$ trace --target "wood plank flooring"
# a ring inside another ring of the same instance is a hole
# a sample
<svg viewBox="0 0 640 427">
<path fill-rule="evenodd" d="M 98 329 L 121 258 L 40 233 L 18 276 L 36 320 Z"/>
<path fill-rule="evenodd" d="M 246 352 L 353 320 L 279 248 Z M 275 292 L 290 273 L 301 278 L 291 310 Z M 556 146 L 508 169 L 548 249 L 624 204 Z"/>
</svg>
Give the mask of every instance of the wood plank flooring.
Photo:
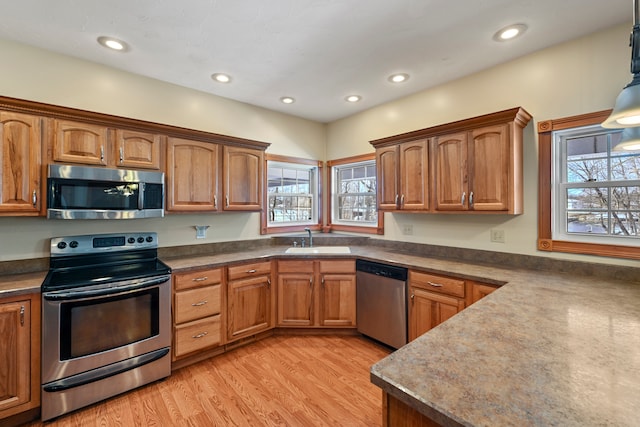
<svg viewBox="0 0 640 427">
<path fill-rule="evenodd" d="M 369 382 L 369 367 L 390 353 L 389 349 L 360 336 L 318 336 L 276 335 L 176 371 L 167 379 L 101 402 L 46 423 L 33 422 L 29 426 L 281 426 L 378 426 L 382 425 L 381 406 L 381 390 Z"/>
</svg>

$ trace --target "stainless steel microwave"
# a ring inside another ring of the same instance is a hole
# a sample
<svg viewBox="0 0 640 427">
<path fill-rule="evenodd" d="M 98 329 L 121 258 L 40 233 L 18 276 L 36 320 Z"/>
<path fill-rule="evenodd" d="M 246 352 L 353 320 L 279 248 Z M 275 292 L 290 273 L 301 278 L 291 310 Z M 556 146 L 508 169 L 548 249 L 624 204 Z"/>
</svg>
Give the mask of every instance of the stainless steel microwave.
<svg viewBox="0 0 640 427">
<path fill-rule="evenodd" d="M 164 217 L 164 172 L 101 168 L 52 164 L 48 166 L 47 191 L 47 218 L 52 219 L 129 219 L 159 217 Z"/>
</svg>

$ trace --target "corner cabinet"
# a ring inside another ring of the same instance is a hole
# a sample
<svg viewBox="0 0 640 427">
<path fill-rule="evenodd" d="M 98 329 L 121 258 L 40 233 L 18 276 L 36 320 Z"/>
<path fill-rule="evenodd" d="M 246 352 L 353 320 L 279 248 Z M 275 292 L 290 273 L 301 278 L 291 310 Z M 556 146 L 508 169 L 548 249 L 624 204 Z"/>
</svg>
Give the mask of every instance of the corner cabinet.
<svg viewBox="0 0 640 427">
<path fill-rule="evenodd" d="M 420 140 L 381 148 L 376 151 L 376 156 L 378 191 L 378 205 L 380 210 L 403 210 L 420 211 L 429 209 L 428 170 L 428 140 Z"/>
<path fill-rule="evenodd" d="M 521 108 L 507 110 L 372 141 L 378 161 L 379 210 L 395 210 L 404 209 L 437 213 L 484 213 L 521 214 L 523 210 L 523 130 L 531 119 L 531 115 Z M 423 144 L 429 139 L 428 158 L 429 174 L 421 164 L 427 160 L 413 144 Z M 414 151 L 401 155 L 409 146 Z M 425 203 L 420 203 L 420 197 L 424 197 Z"/>
<path fill-rule="evenodd" d="M 4 343 L 0 347 L 0 425 L 4 425 L 2 419 L 36 408 L 40 405 L 40 293 L 0 299 L 0 334 Z"/>
<path fill-rule="evenodd" d="M 355 260 L 336 260 L 278 260 L 278 285 L 277 289 L 278 303 L 277 327 L 313 327 L 336 328 L 356 328 L 356 291 Z"/>
<path fill-rule="evenodd" d="M 31 216 L 39 216 L 42 206 L 42 146 L 41 117 L 18 113 L 0 111 L 0 140 L 1 144 L 0 157 L 0 215 Z"/>
</svg>

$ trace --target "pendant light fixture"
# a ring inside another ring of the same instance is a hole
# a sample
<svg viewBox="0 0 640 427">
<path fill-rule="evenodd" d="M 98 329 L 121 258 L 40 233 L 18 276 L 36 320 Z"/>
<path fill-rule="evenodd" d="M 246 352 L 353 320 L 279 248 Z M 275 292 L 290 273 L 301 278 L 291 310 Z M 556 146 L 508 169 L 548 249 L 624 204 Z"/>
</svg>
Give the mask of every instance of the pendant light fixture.
<svg viewBox="0 0 640 427">
<path fill-rule="evenodd" d="M 609 128 L 622 128 L 640 126 L 640 19 L 639 0 L 634 0 L 633 6 L 634 18 L 634 23 L 630 43 L 632 53 L 631 60 L 631 72 L 633 75 L 633 79 L 622 91 L 618 96 L 613 110 L 610 116 L 602 123 L 602 127 Z"/>
<path fill-rule="evenodd" d="M 621 136 L 621 140 L 611 149 L 614 151 L 636 151 L 640 150 L 640 127 L 630 127 L 624 129 Z"/>
</svg>

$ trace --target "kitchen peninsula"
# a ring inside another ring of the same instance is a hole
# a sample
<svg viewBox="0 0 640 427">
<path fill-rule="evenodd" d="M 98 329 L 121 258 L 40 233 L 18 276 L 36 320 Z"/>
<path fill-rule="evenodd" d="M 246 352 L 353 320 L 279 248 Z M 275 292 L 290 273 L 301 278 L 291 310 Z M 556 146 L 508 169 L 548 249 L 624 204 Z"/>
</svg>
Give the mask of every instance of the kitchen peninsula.
<svg viewBox="0 0 640 427">
<path fill-rule="evenodd" d="M 519 263 L 514 258 L 499 265 L 471 263 L 466 256 L 447 259 L 433 247 L 420 251 L 422 244 L 412 248 L 398 242 L 398 247 L 373 239 L 366 243 L 351 244 L 351 254 L 341 255 L 331 254 L 330 258 L 357 258 L 385 262 L 414 269 L 504 285 L 498 290 L 374 365 L 371 371 L 371 380 L 385 392 L 385 413 L 387 425 L 398 425 L 398 409 L 402 417 L 426 417 L 442 425 L 482 426 L 487 425 L 633 425 L 637 419 L 636 411 L 640 404 L 640 283 L 629 279 L 637 269 L 620 269 L 617 278 L 602 278 L 602 271 L 608 272 L 605 265 L 599 274 L 590 274 L 588 264 L 568 262 L 560 268 L 534 267 L 535 259 Z M 237 242 L 232 251 L 217 253 L 193 253 L 165 260 L 175 272 L 205 267 L 213 268 L 240 262 L 293 258 L 285 254 L 286 246 L 275 239 L 277 244 L 256 241 L 250 250 L 242 250 Z M 25 291 L 29 281 L 19 282 L 21 289 L 10 290 L 8 275 L 0 278 L 2 295 Z M 318 254 L 306 256 L 295 255 L 294 260 L 323 257 Z M 34 281 L 32 292 L 38 292 L 39 283 Z"/>
</svg>

